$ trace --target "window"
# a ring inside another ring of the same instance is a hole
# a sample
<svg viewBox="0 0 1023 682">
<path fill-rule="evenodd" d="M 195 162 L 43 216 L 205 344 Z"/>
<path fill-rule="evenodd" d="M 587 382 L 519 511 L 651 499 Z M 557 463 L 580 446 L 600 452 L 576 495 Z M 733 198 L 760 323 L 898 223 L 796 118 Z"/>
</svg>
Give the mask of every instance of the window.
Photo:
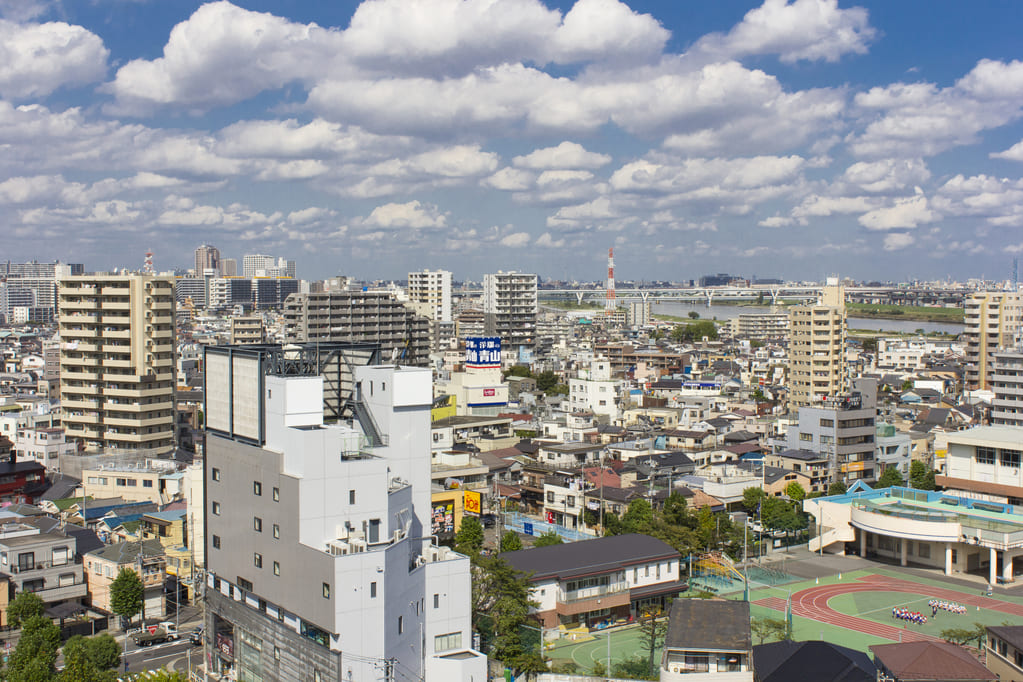
<svg viewBox="0 0 1023 682">
<path fill-rule="evenodd" d="M 262 484 L 258 481 L 253 481 L 253 494 L 257 496 L 262 496 Z"/>
<path fill-rule="evenodd" d="M 116 478 L 115 481 L 115 485 L 121 487 L 125 487 L 127 484 L 127 479 L 125 478 Z"/>
<path fill-rule="evenodd" d="M 377 581 L 376 583 L 375 581 L 370 583 L 370 597 L 372 598 L 376 598 L 377 594 Z"/>
<path fill-rule="evenodd" d="M 253 524 L 254 530 L 257 532 L 262 532 L 262 519 L 258 517 L 254 517 Z"/>
<path fill-rule="evenodd" d="M 251 592 L 253 589 L 253 584 L 248 580 L 239 576 L 237 579 L 238 586 L 243 590 Z"/>
<path fill-rule="evenodd" d="M 976 447 L 976 462 L 979 464 L 994 464 L 995 460 L 995 451 L 993 448 L 983 447 Z"/>
<path fill-rule="evenodd" d="M 136 479 L 127 479 L 127 486 L 130 487 L 137 487 L 137 483 L 138 483 Z"/>
<path fill-rule="evenodd" d="M 217 549 L 221 549 L 221 540 L 220 536 L 214 534 L 212 537 L 212 544 L 213 548 Z"/>
<path fill-rule="evenodd" d="M 213 501 L 212 504 L 212 513 L 215 515 L 220 515 L 221 511 L 221 506 L 219 502 L 217 501 Z"/>
<path fill-rule="evenodd" d="M 273 575 L 278 576 L 280 575 L 280 565 L 278 561 L 274 561 L 273 564 Z"/>
<path fill-rule="evenodd" d="M 648 565 L 646 566 L 645 567 L 645 577 L 649 577 L 650 575 L 650 566 Z"/>
<path fill-rule="evenodd" d="M 375 543 L 379 542 L 380 526 L 380 519 L 371 519 L 369 522 L 369 528 L 368 543 Z"/>
<path fill-rule="evenodd" d="M 350 504 L 354 505 L 356 501 L 356 492 L 354 489 L 350 489 L 352 490 L 349 490 L 349 504 Z"/>
<path fill-rule="evenodd" d="M 322 585 L 322 596 L 326 599 L 330 599 L 330 587 L 329 583 L 324 582 Z"/>
<path fill-rule="evenodd" d="M 261 569 L 262 567 L 262 555 L 258 553 L 254 553 L 254 567 Z"/>
<path fill-rule="evenodd" d="M 819 421 L 819 427 L 834 427 L 834 419 L 829 419 L 821 418 Z"/>
<path fill-rule="evenodd" d="M 279 524 L 273 524 L 272 531 L 273 536 L 275 539 L 279 539 L 280 535 L 280 531 Z"/>
<path fill-rule="evenodd" d="M 398 635 L 403 634 L 404 629 L 403 626 L 403 616 L 398 616 Z"/>
<path fill-rule="evenodd" d="M 275 502 L 280 500 L 280 495 L 279 488 L 275 487 L 272 490 L 272 497 Z"/>
<path fill-rule="evenodd" d="M 440 594 L 436 593 L 433 596 L 433 608 L 439 608 L 439 595 Z"/>
<path fill-rule="evenodd" d="M 153 481 L 150 479 L 145 479 L 147 480 L 143 480 L 143 487 L 148 488 L 152 488 L 153 486 Z"/>
<path fill-rule="evenodd" d="M 460 649 L 462 646 L 462 639 L 461 632 L 456 632 L 447 634 L 435 636 L 435 651 L 439 652 L 454 649 Z"/>
<path fill-rule="evenodd" d="M 1002 449 L 999 451 L 1000 457 L 1000 463 L 1004 466 L 1016 468 L 1020 468 L 1021 454 L 1019 450 Z"/>
<path fill-rule="evenodd" d="M 799 436 L 799 440 L 801 441 L 805 441 L 812 442 L 813 440 L 813 434 L 811 433 L 800 433 Z"/>
<path fill-rule="evenodd" d="M 547 491 L 547 502 L 552 504 L 555 500 L 555 496 L 553 491 Z"/>
</svg>

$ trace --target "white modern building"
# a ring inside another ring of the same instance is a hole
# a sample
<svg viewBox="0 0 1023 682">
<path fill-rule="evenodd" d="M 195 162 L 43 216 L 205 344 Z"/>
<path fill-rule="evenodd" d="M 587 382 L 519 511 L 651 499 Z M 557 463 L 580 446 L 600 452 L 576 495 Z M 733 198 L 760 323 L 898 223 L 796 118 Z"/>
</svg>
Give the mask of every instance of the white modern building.
<svg viewBox="0 0 1023 682">
<path fill-rule="evenodd" d="M 64 429 L 60 427 L 26 427 L 18 429 L 15 441 L 15 448 L 21 460 L 32 459 L 46 467 L 47 471 L 60 472 L 60 457 L 68 457 L 77 454 L 77 447 L 75 443 L 66 441 Z"/>
<path fill-rule="evenodd" d="M 425 270 L 408 274 L 408 297 L 411 302 L 426 305 L 429 312 L 429 319 L 440 322 L 452 322 L 452 305 L 451 286 L 452 272 L 441 270 L 434 271 Z"/>
<path fill-rule="evenodd" d="M 569 398 L 572 411 L 590 411 L 595 414 L 608 416 L 613 420 L 619 416 L 619 407 L 617 401 L 617 394 L 618 382 L 612 380 L 609 360 L 605 358 L 594 358 L 585 364 L 589 365 L 579 369 L 575 378 L 569 379 Z"/>
<path fill-rule="evenodd" d="M 948 433 L 944 473 L 936 477 L 937 485 L 977 499 L 1014 504 L 1023 504 L 1023 467 L 1020 462 L 1023 457 L 1023 427 L 1011 426 L 979 426 L 967 430 Z"/>
<path fill-rule="evenodd" d="M 430 534 L 430 443 L 431 371 L 393 366 L 361 366 L 354 369 L 354 388 L 348 400 L 358 419 L 324 424 L 325 377 L 315 367 L 298 376 L 276 374 L 259 360 L 206 349 L 207 444 L 206 473 L 207 655 L 212 673 L 234 679 L 326 680 L 423 679 L 429 682 L 486 680 L 486 657 L 471 649 L 471 590 L 468 558 L 433 543 Z M 285 349 L 281 363 L 291 358 Z"/>
<path fill-rule="evenodd" d="M 1015 351 L 1001 351 L 993 354 L 993 366 L 994 370 L 991 386 L 995 396 L 992 402 L 991 417 L 992 423 L 998 425 L 1023 426 L 1023 352 Z"/>
</svg>

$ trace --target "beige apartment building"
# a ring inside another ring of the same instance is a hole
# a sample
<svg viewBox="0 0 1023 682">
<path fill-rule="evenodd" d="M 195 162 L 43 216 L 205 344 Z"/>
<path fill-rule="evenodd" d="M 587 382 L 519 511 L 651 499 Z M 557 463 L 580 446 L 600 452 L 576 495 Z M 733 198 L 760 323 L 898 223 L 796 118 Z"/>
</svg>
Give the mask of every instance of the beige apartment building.
<svg viewBox="0 0 1023 682">
<path fill-rule="evenodd" d="M 250 316 L 236 316 L 231 318 L 231 332 L 230 341 L 232 345 L 245 344 L 259 344 L 265 342 L 265 334 L 262 317 L 258 315 Z"/>
<path fill-rule="evenodd" d="M 979 292 L 973 294 L 964 301 L 964 335 L 966 339 L 966 389 L 971 390 L 992 388 L 994 369 L 993 354 L 1001 350 L 1018 348 L 1023 327 L 1023 296 L 1013 292 Z"/>
<path fill-rule="evenodd" d="M 848 392 L 844 351 L 846 336 L 846 314 L 844 298 L 844 287 L 838 284 L 837 278 L 829 278 L 818 303 L 794 306 L 790 312 L 789 375 L 790 394 L 789 403 L 791 410 L 812 405 Z"/>
<path fill-rule="evenodd" d="M 121 498 L 128 502 L 152 502 L 159 505 L 165 504 L 182 493 L 181 475 L 172 469 L 124 466 L 108 466 L 94 469 L 83 469 L 81 474 L 83 494 L 94 499 Z"/>
<path fill-rule="evenodd" d="M 174 281 L 172 277 L 138 274 L 91 274 L 63 279 L 58 290 L 61 386 L 60 394 L 67 439 L 83 442 L 87 452 L 169 454 L 174 448 L 175 310 Z"/>
</svg>

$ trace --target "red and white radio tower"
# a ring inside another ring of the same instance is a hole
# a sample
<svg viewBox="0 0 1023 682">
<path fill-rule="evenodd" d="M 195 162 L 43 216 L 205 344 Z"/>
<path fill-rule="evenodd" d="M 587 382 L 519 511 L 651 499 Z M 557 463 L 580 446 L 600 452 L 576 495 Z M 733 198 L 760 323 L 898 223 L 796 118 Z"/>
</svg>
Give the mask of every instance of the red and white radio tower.
<svg viewBox="0 0 1023 682">
<path fill-rule="evenodd" d="M 150 249 L 145 252 L 144 269 L 144 273 L 149 274 L 154 274 L 153 260 L 154 252 Z"/>
<path fill-rule="evenodd" d="M 613 246 L 608 253 L 608 265 L 607 286 L 605 306 L 605 314 L 610 315 L 616 311 L 616 299 L 614 273 L 614 269 Z"/>
</svg>

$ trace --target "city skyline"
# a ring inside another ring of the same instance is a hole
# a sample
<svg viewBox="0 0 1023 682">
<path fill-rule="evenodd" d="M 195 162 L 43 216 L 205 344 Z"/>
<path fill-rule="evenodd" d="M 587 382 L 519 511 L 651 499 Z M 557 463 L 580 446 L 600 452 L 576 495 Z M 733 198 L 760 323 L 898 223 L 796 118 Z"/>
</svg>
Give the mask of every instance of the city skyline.
<svg viewBox="0 0 1023 682">
<path fill-rule="evenodd" d="M 1022 12 L 1015 5 L 774 0 L 693 6 L 663 2 L 493 0 L 486 2 L 368 0 L 354 7 L 295 2 L 283 16 L 277 3 L 104 3 L 73 7 L 43 0 L 0 0 L 0 147 L 0 219 L 6 227 L 8 259 L 83 262 L 92 270 L 141 266 L 144 252 L 152 247 L 157 271 L 187 267 L 200 243 L 216 244 L 224 257 L 271 252 L 299 260 L 304 277 L 402 278 L 410 271 L 443 268 L 466 280 L 503 269 L 597 281 L 611 245 L 623 280 L 695 279 L 712 271 L 819 280 L 834 272 L 857 279 L 1010 278 L 1013 257 L 1023 250 L 1023 64 L 1017 38 Z"/>
</svg>

